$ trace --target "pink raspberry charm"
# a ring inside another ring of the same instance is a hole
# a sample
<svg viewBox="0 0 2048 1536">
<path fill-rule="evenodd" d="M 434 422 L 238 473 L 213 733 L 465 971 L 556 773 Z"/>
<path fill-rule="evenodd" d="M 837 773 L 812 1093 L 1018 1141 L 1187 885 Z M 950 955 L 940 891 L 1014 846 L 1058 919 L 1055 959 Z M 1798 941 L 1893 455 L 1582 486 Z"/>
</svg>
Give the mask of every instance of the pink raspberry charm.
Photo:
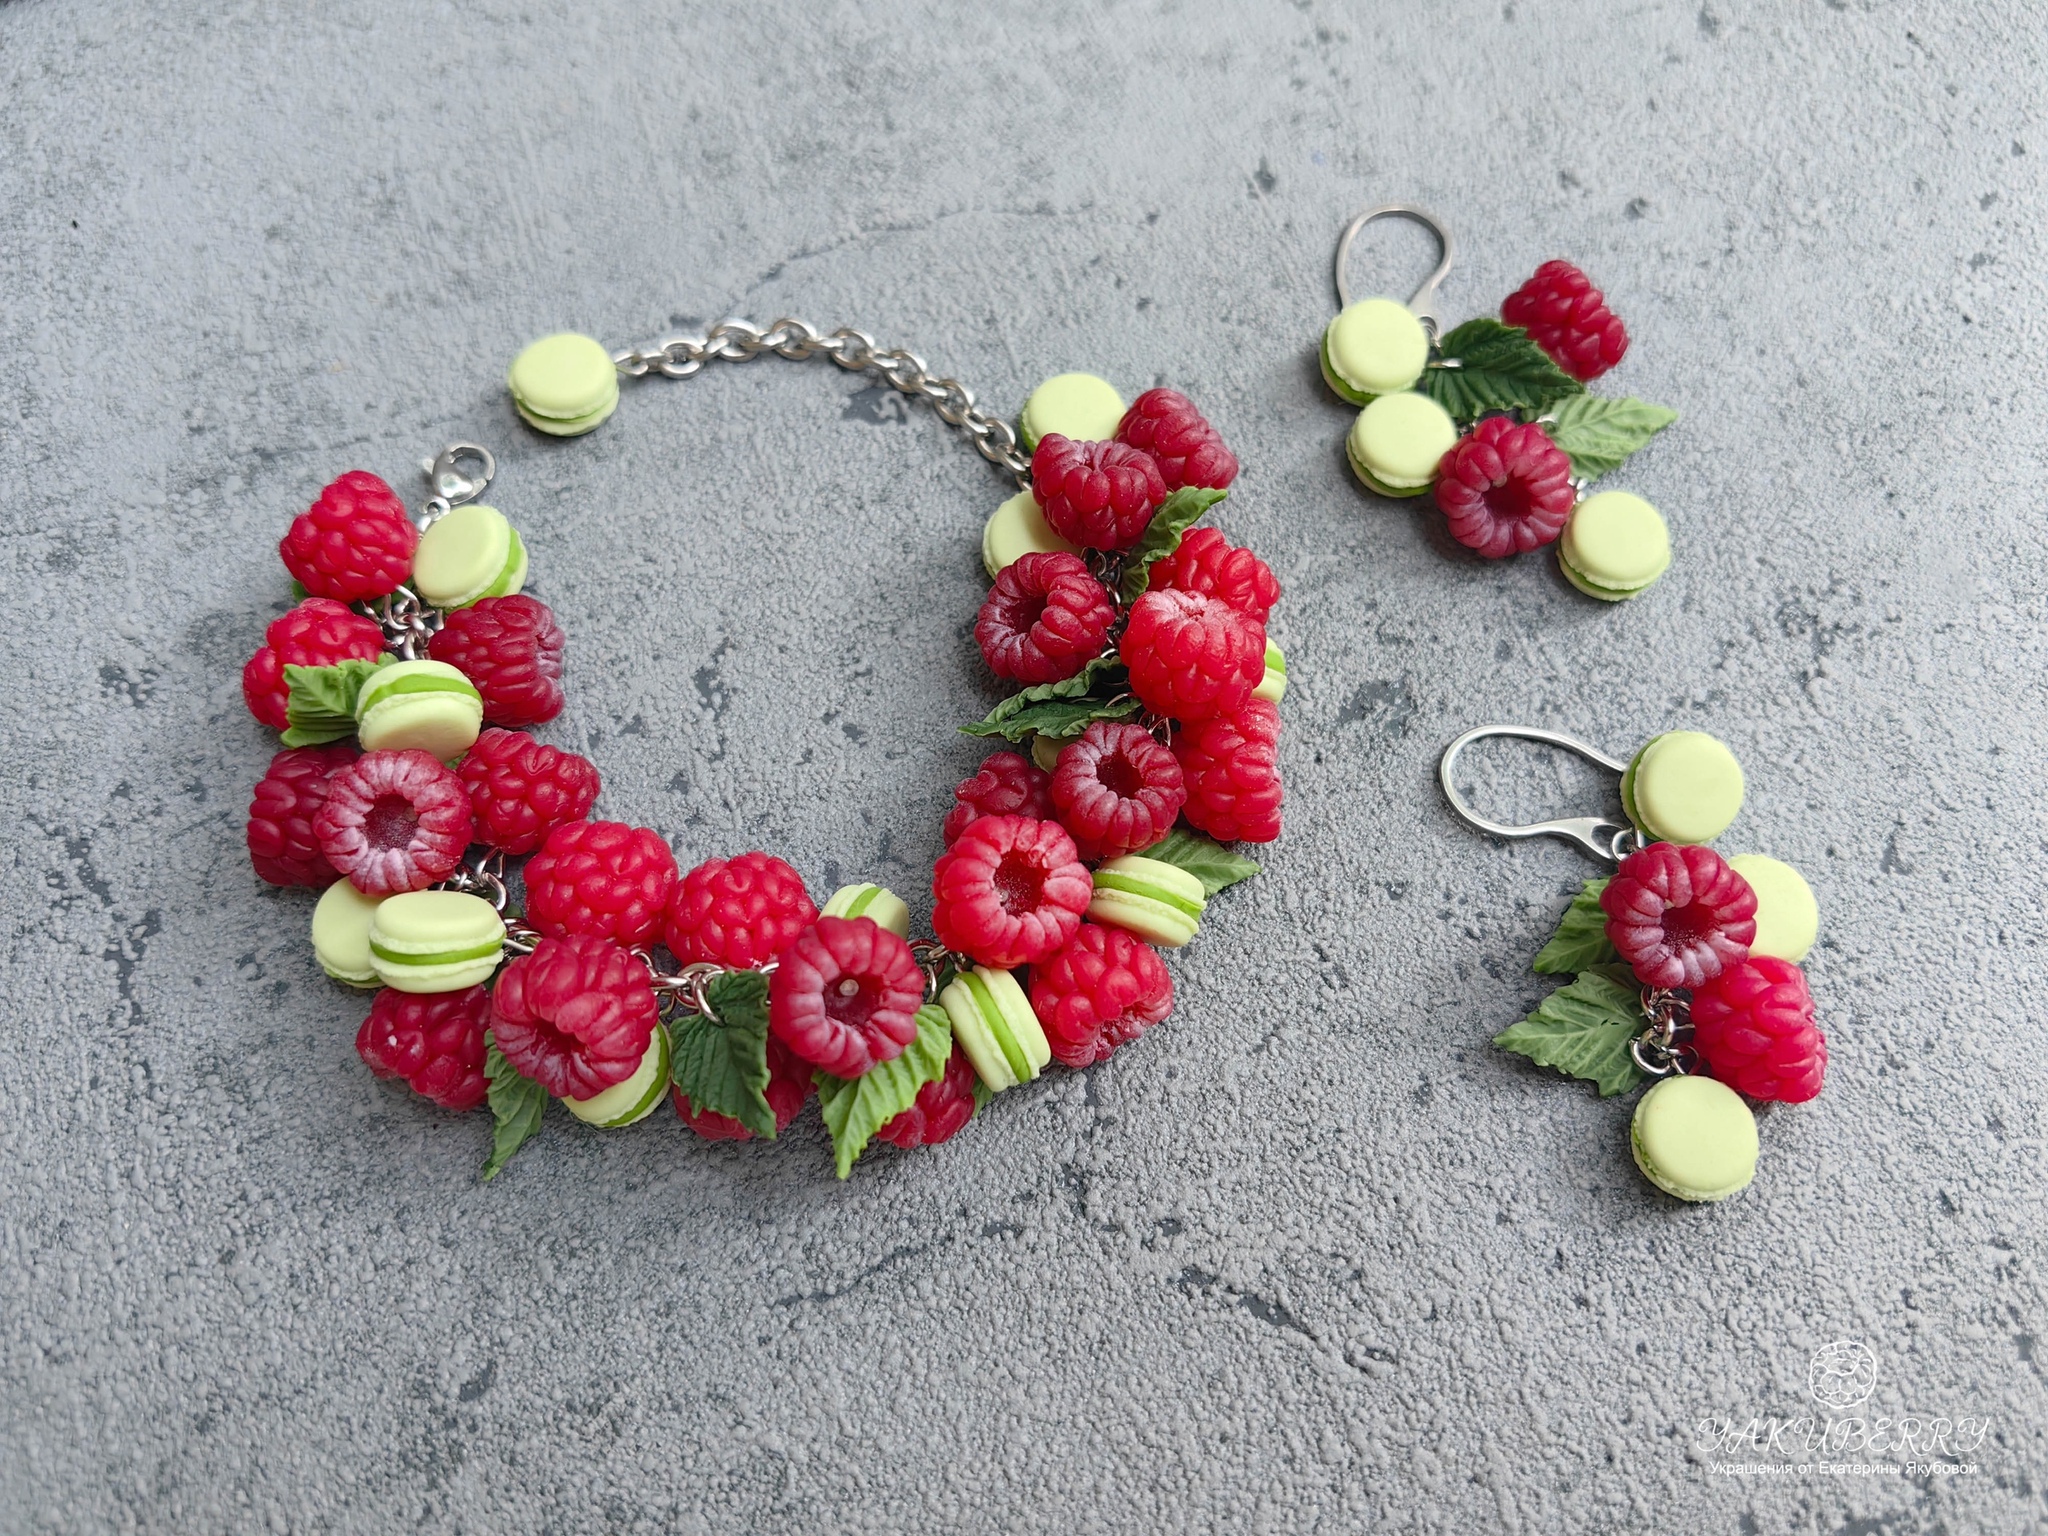
<svg viewBox="0 0 2048 1536">
<path fill-rule="evenodd" d="M 992 816 L 972 822 L 935 863 L 933 926 L 938 939 L 952 950 L 970 955 L 977 963 L 1004 970 L 1039 962 L 1071 938 L 1093 896 L 1093 883 L 1070 835 L 1055 822 L 1016 816 Z"/>
<path fill-rule="evenodd" d="M 454 993 L 412 994 L 388 988 L 379 991 L 357 1037 L 358 1054 L 378 1078 L 402 1078 L 415 1092 L 446 1109 L 463 1113 L 481 1103 L 487 1094 L 485 1033 L 489 1012 L 489 994 L 481 984 Z"/>
<path fill-rule="evenodd" d="M 280 554 L 290 574 L 312 595 L 346 604 L 386 595 L 408 580 L 419 536 L 401 500 L 386 482 L 369 472 L 352 469 L 325 487 L 311 508 L 296 519 L 280 543 Z"/>
<path fill-rule="evenodd" d="M 1747 882 L 1710 847 L 1659 842 L 1637 851 L 1624 860 L 1600 896 L 1608 938 L 1644 985 L 1659 988 L 1697 988 L 1746 958 L 1755 935 L 1756 896 Z"/>
<path fill-rule="evenodd" d="M 455 666 L 466 675 L 482 697 L 486 721 L 502 726 L 521 727 L 543 723 L 558 716 L 565 702 L 561 679 L 565 635 L 549 607 L 524 593 L 480 600 L 445 614 L 442 629 L 429 641 L 429 658 Z"/>
<path fill-rule="evenodd" d="M 876 1133 L 876 1138 L 904 1149 L 942 1144 L 965 1127 L 975 1114 L 975 1073 L 964 1052 L 956 1045 L 941 1076 L 921 1086 L 911 1107 L 888 1120 Z"/>
<path fill-rule="evenodd" d="M 1000 571 L 977 617 L 974 636 L 989 666 L 998 676 L 1029 684 L 1051 683 L 1074 675 L 1101 652 L 1116 611 L 1108 593 L 1079 557 L 1063 552 L 1025 554 Z"/>
<path fill-rule="evenodd" d="M 819 916 L 798 872 L 784 861 L 761 852 L 745 852 L 731 859 L 709 860 L 680 877 L 667 904 L 663 923 L 667 946 L 681 964 L 712 963 L 736 970 L 766 965 Z"/>
<path fill-rule="evenodd" d="M 954 792 L 956 804 L 947 812 L 941 832 L 949 846 L 974 820 L 991 815 L 1021 815 L 1044 820 L 1053 819 L 1054 812 L 1049 792 L 1050 776 L 1027 758 L 1015 752 L 996 752 L 987 758 L 975 775 L 961 782 Z"/>
<path fill-rule="evenodd" d="M 646 1054 L 659 1013 L 647 968 L 633 953 L 604 938 L 575 935 L 543 939 L 531 954 L 512 960 L 500 974 L 490 1001 L 491 1036 L 512 1066 L 557 1098 L 587 1099 L 631 1077 Z"/>
<path fill-rule="evenodd" d="M 577 821 L 555 827 L 525 868 L 527 919 L 540 932 L 560 937 L 575 934 L 611 939 L 629 948 L 651 944 L 659 931 L 666 905 L 679 876 L 673 853 L 658 833 L 616 822 Z"/>
<path fill-rule="evenodd" d="M 1175 738 L 1173 749 L 1181 764 L 1188 797 L 1184 813 L 1189 823 L 1219 841 L 1271 842 L 1281 834 L 1284 791 L 1278 763 L 1279 718 L 1276 706 L 1262 699 L 1248 699 L 1236 712 L 1191 723 Z"/>
<path fill-rule="evenodd" d="M 1169 492 L 1158 465 L 1150 454 L 1118 442 L 1077 442 L 1051 432 L 1039 441 L 1032 462 L 1032 490 L 1052 531 L 1073 545 L 1100 550 L 1120 550 L 1136 542 Z"/>
<path fill-rule="evenodd" d="M 288 686 L 283 673 L 284 666 L 323 667 L 354 659 L 371 660 L 382 652 L 385 640 L 380 625 L 343 604 L 327 598 L 309 598 L 265 627 L 265 644 L 249 660 L 242 673 L 243 696 L 252 714 L 262 723 L 280 731 L 287 729 Z"/>
<path fill-rule="evenodd" d="M 1150 589 L 1174 588 L 1215 597 L 1245 617 L 1263 624 L 1280 596 L 1280 585 L 1270 568 L 1252 550 L 1232 546 L 1218 528 L 1199 526 L 1187 530 L 1175 551 L 1152 566 L 1149 575 Z"/>
<path fill-rule="evenodd" d="M 1629 336 L 1620 319 L 1609 310 L 1602 294 L 1579 268 L 1560 259 L 1546 262 L 1502 304 L 1502 318 L 1508 324 L 1524 327 L 1539 347 L 1564 371 L 1583 383 L 1595 379 L 1619 363 L 1628 350 Z"/>
<path fill-rule="evenodd" d="M 1120 928 L 1084 923 L 1067 944 L 1031 972 L 1030 1003 L 1046 1034 L 1055 1059 L 1070 1067 L 1083 1067 L 1103 1059 L 1169 1015 L 1173 1000 L 1172 980 L 1156 952 L 1132 934 Z"/>
<path fill-rule="evenodd" d="M 1182 769 L 1172 751 L 1139 725 L 1098 721 L 1090 724 L 1078 739 L 1061 750 L 1051 784 L 1051 796 L 1060 822 L 1073 837 L 1083 859 L 1093 861 L 1107 860 L 1154 844 L 1169 831 L 1187 798 Z"/>
<path fill-rule="evenodd" d="M 866 918 L 821 917 L 783 950 L 770 983 L 770 1027 L 775 1037 L 805 1062 L 837 1077 L 852 1078 L 901 1054 L 917 1034 L 916 1012 L 924 997 L 924 975 L 905 941 Z"/>
<path fill-rule="evenodd" d="M 255 872 L 268 883 L 282 886 L 303 885 L 323 888 L 342 877 L 321 851 L 313 826 L 326 802 L 328 786 L 334 774 L 356 761 L 358 752 L 352 743 L 280 750 L 253 792 L 247 824 L 247 843 Z"/>
<path fill-rule="evenodd" d="M 1115 440 L 1153 455 L 1168 491 L 1190 486 L 1225 489 L 1235 480 L 1240 464 L 1186 394 L 1165 388 L 1155 388 L 1140 395 L 1127 411 L 1117 429 Z"/>
<path fill-rule="evenodd" d="M 1801 968 L 1788 961 L 1759 956 L 1734 962 L 1694 991 L 1691 1006 L 1692 1044 L 1714 1077 L 1752 1098 L 1794 1103 L 1812 1100 L 1822 1088 L 1827 1058 L 1826 1042 L 1816 1022 L 1813 1002 Z"/>
<path fill-rule="evenodd" d="M 535 851 L 555 827 L 587 819 L 600 789 L 599 771 L 587 758 L 537 741 L 523 732 L 492 727 L 484 730 L 456 769 L 469 793 L 479 841 L 508 854 L 523 855 Z"/>
<path fill-rule="evenodd" d="M 1499 558 L 1552 543 L 1561 533 L 1575 500 L 1570 461 L 1540 425 L 1519 423 L 1504 415 L 1484 419 L 1443 456 L 1434 487 L 1435 499 L 1457 541 L 1487 558 Z"/>
<path fill-rule="evenodd" d="M 334 773 L 328 782 L 326 799 L 313 823 L 313 832 L 326 859 L 368 896 L 387 896 L 426 888 L 445 878 L 455 869 L 473 836 L 473 819 L 469 798 L 459 777 L 425 750 L 371 751 Z"/>
<path fill-rule="evenodd" d="M 1243 615 L 1218 598 L 1175 588 L 1147 590 L 1133 603 L 1119 653 L 1129 670 L 1132 690 L 1153 714 L 1186 720 L 1229 714 L 1241 707 L 1264 678 L 1265 634 L 1262 622 Z"/>
</svg>

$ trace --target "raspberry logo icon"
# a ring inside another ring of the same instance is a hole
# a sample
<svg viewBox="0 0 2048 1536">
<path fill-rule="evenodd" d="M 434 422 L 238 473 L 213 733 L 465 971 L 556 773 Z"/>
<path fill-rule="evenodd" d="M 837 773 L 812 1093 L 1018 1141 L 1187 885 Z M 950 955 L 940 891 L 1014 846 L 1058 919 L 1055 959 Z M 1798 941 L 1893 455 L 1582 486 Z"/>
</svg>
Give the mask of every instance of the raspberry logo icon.
<svg viewBox="0 0 2048 1536">
<path fill-rule="evenodd" d="M 1860 1405 L 1869 1397 L 1875 1386 L 1877 1364 L 1875 1354 L 1860 1340 L 1836 1340 L 1825 1345 L 1815 1353 L 1810 1368 L 1809 1389 L 1815 1400 L 1831 1410 L 1840 1411 Z"/>
</svg>

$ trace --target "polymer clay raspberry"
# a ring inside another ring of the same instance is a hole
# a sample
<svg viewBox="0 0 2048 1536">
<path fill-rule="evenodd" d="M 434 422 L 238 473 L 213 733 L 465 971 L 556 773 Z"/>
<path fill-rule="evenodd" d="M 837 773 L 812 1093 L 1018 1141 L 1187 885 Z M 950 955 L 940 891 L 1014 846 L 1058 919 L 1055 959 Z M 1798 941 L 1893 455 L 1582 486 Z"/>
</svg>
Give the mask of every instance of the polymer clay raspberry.
<svg viewBox="0 0 2048 1536">
<path fill-rule="evenodd" d="M 1084 1067 L 1103 1059 L 1169 1015 L 1173 1000 L 1172 980 L 1155 950 L 1123 929 L 1084 923 L 1067 944 L 1031 971 L 1030 1002 L 1050 1042 L 1054 1059 L 1069 1067 Z"/>
<path fill-rule="evenodd" d="M 1055 432 L 1041 439 L 1031 461 L 1032 489 L 1051 530 L 1074 545 L 1102 550 L 1119 550 L 1136 542 L 1169 492 L 1157 463 L 1148 453 L 1117 442 L 1075 442 Z"/>
<path fill-rule="evenodd" d="M 1126 412 L 1116 430 L 1116 440 L 1153 455 L 1169 493 L 1187 486 L 1225 489 L 1233 482 L 1241 466 L 1217 433 L 1187 396 L 1171 389 L 1156 388 L 1141 394 Z"/>
<path fill-rule="evenodd" d="M 1570 461 L 1540 425 L 1519 423 L 1509 416 L 1486 417 L 1443 456 L 1434 486 L 1435 499 L 1455 540 L 1488 558 L 1499 558 L 1552 543 L 1563 529 L 1575 501 Z"/>
<path fill-rule="evenodd" d="M 1066 942 L 1079 925 L 1094 889 L 1071 836 L 1055 822 L 1013 815 L 984 817 L 969 825 L 935 863 L 933 928 L 940 942 L 986 966 L 1004 970 L 1037 962 Z"/>
<path fill-rule="evenodd" d="M 1147 591 L 1132 605 L 1119 653 L 1129 671 L 1132 690 L 1152 713 L 1188 721 L 1235 712 L 1264 680 L 1265 634 L 1261 621 L 1245 616 L 1218 597 L 1173 588 Z"/>
<path fill-rule="evenodd" d="M 367 895 L 384 896 L 419 890 L 446 878 L 456 867 L 473 836 L 473 817 L 467 793 L 457 775 L 424 750 L 371 751 L 334 773 L 328 782 L 326 799 L 313 822 L 313 835 L 327 860 Z"/>
<path fill-rule="evenodd" d="M 384 648 L 383 629 L 373 620 L 354 612 L 342 603 L 325 598 L 309 598 L 266 626 L 265 643 L 246 663 L 242 676 L 243 695 L 251 712 L 261 723 L 281 731 L 287 728 L 288 688 L 283 670 L 286 665 L 313 667 L 331 666 L 346 660 L 376 658 Z"/>
<path fill-rule="evenodd" d="M 1755 933 L 1756 897 L 1748 884 L 1710 847 L 1657 842 L 1625 858 L 1598 898 L 1607 917 L 1606 936 L 1644 985 L 1660 988 L 1697 988 L 1746 958 Z"/>
<path fill-rule="evenodd" d="M 461 1112 L 475 1108 L 487 1095 L 485 1032 L 490 1010 L 489 994 L 481 984 L 460 991 L 420 995 L 385 988 L 377 994 L 357 1037 L 358 1054 L 378 1078 L 401 1078 L 417 1093 L 446 1109 Z"/>
<path fill-rule="evenodd" d="M 1049 790 L 1060 823 L 1073 838 L 1082 858 L 1091 862 L 1117 857 L 1154 844 L 1170 830 L 1187 797 L 1182 769 L 1173 752 L 1142 727 L 1133 723 L 1092 722 L 1078 739 L 1061 750 Z"/>
<path fill-rule="evenodd" d="M 1813 1099 L 1822 1088 L 1827 1058 L 1826 1042 L 1816 1023 L 1813 1002 L 1801 968 L 1789 961 L 1754 955 L 1726 966 L 1717 976 L 1695 988 L 1691 1002 L 1692 1044 L 1714 1077 L 1751 1098 L 1797 1103 Z"/>
<path fill-rule="evenodd" d="M 1050 794 L 1050 774 L 1020 754 L 1005 751 L 990 755 L 973 776 L 961 782 L 954 791 L 956 804 L 946 813 L 941 833 L 948 844 L 979 817 L 994 815 L 1019 815 L 1048 820 L 1055 816 Z"/>
<path fill-rule="evenodd" d="M 433 660 L 453 665 L 467 677 L 481 695 L 486 720 L 496 725 L 518 727 L 542 723 L 558 716 L 565 702 L 561 679 L 565 635 L 549 607 L 528 595 L 491 597 L 445 614 L 443 628 L 430 639 L 428 654 Z"/>
<path fill-rule="evenodd" d="M 975 1073 L 964 1052 L 956 1044 L 941 1075 L 920 1088 L 912 1105 L 892 1118 L 877 1130 L 876 1137 L 905 1150 L 941 1144 L 966 1126 L 976 1112 Z"/>
<path fill-rule="evenodd" d="M 1275 705 L 1254 697 L 1233 713 L 1190 723 L 1175 738 L 1173 749 L 1181 764 L 1188 797 L 1183 813 L 1190 824 L 1219 841 L 1267 842 L 1278 838 L 1282 824 L 1283 787 L 1277 759 L 1279 720 Z"/>
<path fill-rule="evenodd" d="M 731 858 L 706 861 L 681 876 L 665 908 L 664 929 L 667 946 L 681 964 L 710 963 L 736 969 L 760 967 L 776 957 L 798 934 L 816 920 L 818 913 L 797 871 L 782 860 L 760 852 L 746 852 Z"/>
<path fill-rule="evenodd" d="M 351 470 L 328 485 L 307 511 L 294 520 L 280 544 L 280 554 L 289 572 L 311 595 L 349 603 L 387 595 L 408 580 L 419 537 L 402 501 L 382 479 L 365 471 Z"/>
<path fill-rule="evenodd" d="M 578 934 L 542 939 L 531 954 L 511 961 L 500 975 L 491 999 L 490 1028 L 496 1045 L 515 1069 L 557 1098 L 588 1099 L 629 1078 L 642 1066 L 659 1013 L 647 968 L 634 954 L 607 939 Z"/>
<path fill-rule="evenodd" d="M 673 852 L 657 832 L 616 822 L 580 821 L 555 827 L 525 867 L 526 919 L 537 931 L 554 936 L 579 935 L 607 938 L 631 948 L 651 944 L 659 932 L 666 904 L 679 876 Z"/>
<path fill-rule="evenodd" d="M 587 820 L 601 786 L 598 770 L 587 758 L 538 741 L 520 731 L 492 728 L 484 730 L 458 764 L 457 772 L 468 792 L 474 815 L 476 840 L 513 856 L 533 853 L 556 827 Z"/>
<path fill-rule="evenodd" d="M 272 885 L 327 887 L 343 877 L 321 851 L 313 826 L 325 803 L 330 780 L 336 772 L 354 762 L 358 755 L 352 744 L 338 743 L 326 746 L 286 749 L 277 753 L 254 790 L 245 831 L 252 864 L 259 877 Z"/>
<path fill-rule="evenodd" d="M 1502 317 L 1508 324 L 1524 327 L 1539 347 L 1564 371 L 1582 382 L 1589 382 L 1620 363 L 1630 343 L 1625 327 L 1605 304 L 1604 296 L 1578 267 L 1561 260 L 1547 261 L 1502 304 Z"/>
<path fill-rule="evenodd" d="M 999 572 L 977 618 L 974 635 L 986 661 L 996 675 L 1028 684 L 1052 683 L 1074 675 L 1101 652 L 1116 612 L 1108 592 L 1077 555 L 1056 552 L 1025 554 Z"/>
<path fill-rule="evenodd" d="M 1280 595 L 1280 585 L 1267 564 L 1249 549 L 1232 546 L 1224 535 L 1214 527 L 1200 526 L 1187 530 L 1175 551 L 1151 566 L 1148 579 L 1151 590 L 1169 588 L 1205 594 L 1221 600 L 1242 615 L 1263 624 Z"/>
<path fill-rule="evenodd" d="M 798 1058 L 841 1079 L 860 1076 L 876 1064 L 895 1059 L 916 1036 L 915 1013 L 923 1001 L 925 977 L 906 942 L 868 919 L 824 917 L 807 927 L 781 952 L 769 985 L 770 1029 Z"/>
<path fill-rule="evenodd" d="M 794 1120 L 815 1087 L 811 1067 L 771 1034 L 766 1043 L 766 1060 L 771 1077 L 763 1093 L 775 1118 L 778 1137 Z M 753 1141 L 755 1134 L 739 1121 L 712 1110 L 697 1111 L 679 1087 L 671 1087 L 671 1099 L 679 1117 L 699 1136 L 712 1141 Z"/>
</svg>

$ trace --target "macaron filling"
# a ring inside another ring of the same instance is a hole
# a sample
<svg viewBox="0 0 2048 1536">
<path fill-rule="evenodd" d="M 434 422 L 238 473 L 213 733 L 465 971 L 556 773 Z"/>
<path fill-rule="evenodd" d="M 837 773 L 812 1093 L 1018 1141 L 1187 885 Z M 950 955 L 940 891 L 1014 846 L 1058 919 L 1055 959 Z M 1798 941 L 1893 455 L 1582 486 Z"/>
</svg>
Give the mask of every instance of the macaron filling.
<svg viewBox="0 0 2048 1536">
<path fill-rule="evenodd" d="M 961 973 L 940 993 L 939 1002 L 953 1025 L 955 1039 L 985 1086 L 992 1091 L 1000 1091 L 1035 1078 L 1051 1057 L 1050 1046 L 1016 978 L 1008 972 L 978 967 Z"/>
<path fill-rule="evenodd" d="M 1164 905 L 1192 919 L 1200 919 L 1205 909 L 1205 902 L 1192 901 L 1162 886 L 1137 877 L 1098 869 L 1092 878 L 1096 890 L 1125 894 Z"/>
<path fill-rule="evenodd" d="M 584 1100 L 564 1099 L 563 1103 L 578 1119 L 601 1128 L 622 1128 L 644 1119 L 667 1093 L 671 1074 L 671 1047 L 666 1028 L 657 1023 L 640 1064 L 629 1078 Z"/>
<path fill-rule="evenodd" d="M 502 947 L 502 939 L 476 944 L 465 949 L 436 951 L 423 953 L 397 949 L 379 941 L 373 936 L 368 947 L 376 958 L 395 965 L 432 966 L 464 963 L 498 955 Z"/>
<path fill-rule="evenodd" d="M 970 972 L 961 978 L 974 998 L 976 1005 L 988 1027 L 993 1041 L 1002 1054 L 1014 1080 L 1018 1082 L 1029 1080 L 1034 1074 L 1020 1044 L 1002 1016 L 1001 1012 L 985 981 L 977 974 Z"/>
</svg>

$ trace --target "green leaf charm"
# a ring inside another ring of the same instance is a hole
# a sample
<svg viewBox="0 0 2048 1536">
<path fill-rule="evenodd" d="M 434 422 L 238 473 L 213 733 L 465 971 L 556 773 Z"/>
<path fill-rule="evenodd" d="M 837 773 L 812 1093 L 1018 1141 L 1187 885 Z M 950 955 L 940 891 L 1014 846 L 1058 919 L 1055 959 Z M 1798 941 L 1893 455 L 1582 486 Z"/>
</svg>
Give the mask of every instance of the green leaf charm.
<svg viewBox="0 0 2048 1536">
<path fill-rule="evenodd" d="M 1120 586 L 1123 600 L 1127 605 L 1148 589 L 1150 565 L 1176 551 L 1185 531 L 1204 515 L 1208 509 L 1225 498 L 1227 493 L 1219 489 L 1188 486 L 1173 492 L 1157 510 L 1143 535 L 1125 555 Z"/>
<path fill-rule="evenodd" d="M 979 737 L 998 737 L 1018 743 L 1035 733 L 1059 740 L 1077 736 L 1094 720 L 1122 721 L 1135 718 L 1143 709 L 1139 701 L 1127 693 L 1127 672 L 1115 657 L 1097 657 L 1072 678 L 1028 688 L 996 705 L 982 721 L 960 727 L 963 733 Z"/>
<path fill-rule="evenodd" d="M 1138 850 L 1138 856 L 1169 864 L 1197 877 L 1202 882 L 1206 896 L 1212 897 L 1222 890 L 1260 872 L 1261 867 L 1257 862 L 1230 851 L 1208 837 L 1178 826 L 1152 846 Z"/>
<path fill-rule="evenodd" d="M 1481 317 L 1467 322 L 1443 336 L 1439 345 L 1441 359 L 1430 362 L 1417 387 L 1444 408 L 1463 427 L 1488 412 L 1543 408 L 1563 397 L 1583 393 L 1583 385 L 1566 374 L 1530 339 L 1526 330 Z"/>
<path fill-rule="evenodd" d="M 706 988 L 706 998 L 717 1018 L 685 1013 L 672 1027 L 672 1082 L 689 1101 L 693 1112 L 714 1111 L 738 1122 L 759 1138 L 772 1140 L 777 1135 L 776 1118 L 764 1095 L 771 1076 L 765 1059 L 768 1034 L 768 979 L 756 971 L 732 971 L 714 978 Z"/>
<path fill-rule="evenodd" d="M 380 668 L 392 664 L 395 658 L 387 654 L 368 660 L 349 660 L 327 667 L 284 666 L 283 671 L 288 690 L 286 713 L 289 725 L 282 738 L 283 746 L 295 747 L 324 744 L 352 735 L 356 728 L 355 710 L 357 698 L 366 679 Z"/>
<path fill-rule="evenodd" d="M 1636 399 L 1577 394 L 1554 401 L 1544 413 L 1546 428 L 1555 444 L 1571 459 L 1574 477 L 1589 480 L 1611 472 L 1677 418 L 1676 411 Z"/>
<path fill-rule="evenodd" d="M 1621 966 L 1584 971 L 1570 983 L 1549 994 L 1531 1015 L 1494 1037 L 1495 1045 L 1594 1084 L 1603 1098 L 1639 1085 L 1646 1078 L 1631 1056 L 1630 1043 L 1646 1028 L 1637 987 Z"/>
<path fill-rule="evenodd" d="M 1609 882 L 1606 877 L 1587 880 L 1564 914 L 1554 935 L 1532 962 L 1534 970 L 1545 974 L 1569 974 L 1619 962 L 1619 957 L 1606 936 L 1606 915 L 1599 905 L 1599 899 Z"/>
<path fill-rule="evenodd" d="M 517 1073 L 487 1033 L 487 1101 L 494 1117 L 492 1152 L 481 1172 L 484 1182 L 494 1178 L 519 1148 L 540 1126 L 548 1100 L 547 1092 L 537 1083 Z"/>
<path fill-rule="evenodd" d="M 911 1107 L 921 1087 L 941 1076 L 952 1051 L 952 1026 L 943 1008 L 929 1004 L 917 1011 L 918 1035 L 902 1053 L 855 1079 L 841 1079 L 820 1071 L 813 1074 L 820 1093 L 822 1114 L 834 1145 L 837 1175 L 844 1180 L 874 1134 L 896 1115 Z"/>
</svg>

